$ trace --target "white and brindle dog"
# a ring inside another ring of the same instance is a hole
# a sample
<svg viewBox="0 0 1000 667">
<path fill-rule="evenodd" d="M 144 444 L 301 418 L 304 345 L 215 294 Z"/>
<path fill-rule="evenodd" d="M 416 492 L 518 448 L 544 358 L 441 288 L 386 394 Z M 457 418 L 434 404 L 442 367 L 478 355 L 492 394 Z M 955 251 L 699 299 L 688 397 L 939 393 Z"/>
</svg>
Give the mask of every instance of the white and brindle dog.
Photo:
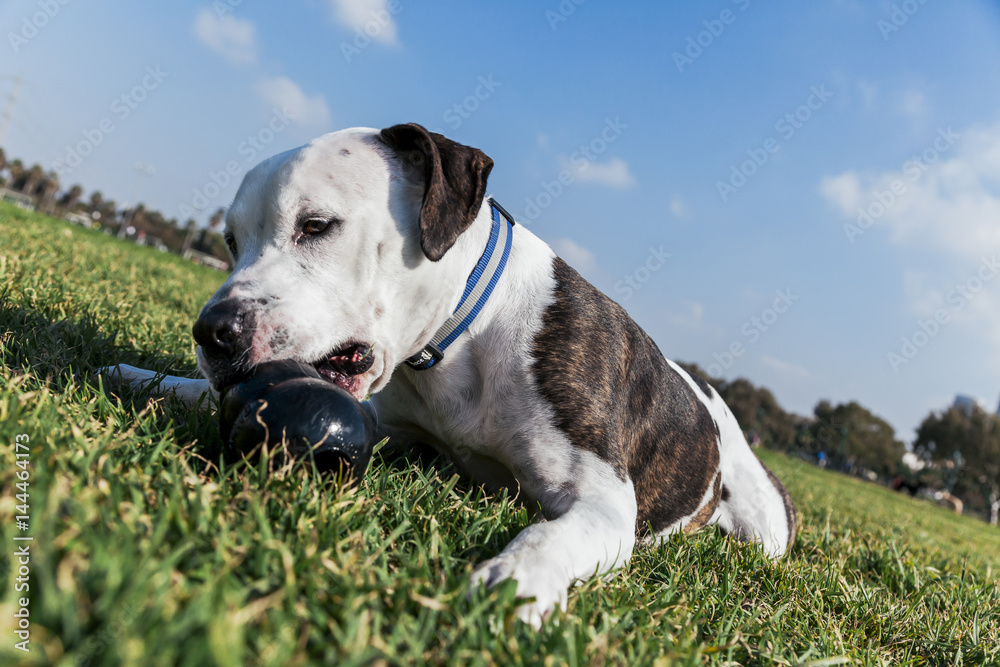
<svg viewBox="0 0 1000 667">
<path fill-rule="evenodd" d="M 325 135 L 305 146 L 267 159 L 247 174 L 227 214 L 225 234 L 236 268 L 206 305 L 194 327 L 199 365 L 208 381 L 167 377 L 158 388 L 190 401 L 233 384 L 258 363 L 289 358 L 315 365 L 322 375 L 362 400 L 370 394 L 381 432 L 400 442 L 422 442 L 449 456 L 464 473 L 492 489 L 511 488 L 546 518 L 526 528 L 497 556 L 478 565 L 472 585 L 515 580 L 521 618 L 537 626 L 557 605 L 564 608 L 571 583 L 620 566 L 629 560 L 637 540 L 650 541 L 713 523 L 740 539 L 759 542 L 773 558 L 783 554 L 795 538 L 795 513 L 785 487 L 753 454 L 736 419 L 712 387 L 665 358 L 647 334 L 617 304 L 593 287 L 525 227 L 504 222 L 506 266 L 493 279 L 492 294 L 432 367 L 420 371 L 403 362 L 419 358 L 462 301 L 471 275 L 492 249 L 498 254 L 496 206 L 484 195 L 493 161 L 482 152 L 411 124 L 384 129 L 351 129 Z M 136 384 L 155 374 L 122 365 L 120 375 Z M 371 345 L 375 356 L 359 366 L 351 361 Z"/>
</svg>

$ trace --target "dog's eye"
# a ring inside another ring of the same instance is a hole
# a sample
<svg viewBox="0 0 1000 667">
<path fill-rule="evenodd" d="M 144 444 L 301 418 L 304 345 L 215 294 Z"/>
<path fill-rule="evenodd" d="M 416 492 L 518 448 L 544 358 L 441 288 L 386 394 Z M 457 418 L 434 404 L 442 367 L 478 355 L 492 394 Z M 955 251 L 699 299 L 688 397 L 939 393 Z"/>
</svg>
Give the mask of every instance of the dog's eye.
<svg viewBox="0 0 1000 667">
<path fill-rule="evenodd" d="M 235 261 L 238 254 L 235 239 L 233 235 L 227 234 L 224 238 L 226 245 L 232 256 Z"/>
<path fill-rule="evenodd" d="M 301 230 L 302 234 L 308 236 L 312 236 L 320 234 L 327 230 L 331 224 L 331 220 L 316 218 L 309 218 L 303 222 Z"/>
</svg>

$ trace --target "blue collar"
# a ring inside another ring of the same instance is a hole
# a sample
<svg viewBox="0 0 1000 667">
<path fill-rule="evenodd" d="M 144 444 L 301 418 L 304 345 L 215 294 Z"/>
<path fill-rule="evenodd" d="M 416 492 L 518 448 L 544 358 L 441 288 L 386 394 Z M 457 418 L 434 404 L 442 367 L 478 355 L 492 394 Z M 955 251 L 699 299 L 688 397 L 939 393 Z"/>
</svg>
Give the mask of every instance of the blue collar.
<svg viewBox="0 0 1000 667">
<path fill-rule="evenodd" d="M 490 196 L 489 203 L 491 208 L 492 228 L 486 248 L 475 268 L 470 275 L 461 299 L 453 314 L 434 335 L 429 344 L 416 354 L 404 362 L 415 370 L 427 370 L 443 359 L 445 349 L 469 327 L 486 303 L 505 268 L 512 245 L 514 220 L 512 216 Z M 495 252 L 502 236 L 502 252 Z"/>
</svg>

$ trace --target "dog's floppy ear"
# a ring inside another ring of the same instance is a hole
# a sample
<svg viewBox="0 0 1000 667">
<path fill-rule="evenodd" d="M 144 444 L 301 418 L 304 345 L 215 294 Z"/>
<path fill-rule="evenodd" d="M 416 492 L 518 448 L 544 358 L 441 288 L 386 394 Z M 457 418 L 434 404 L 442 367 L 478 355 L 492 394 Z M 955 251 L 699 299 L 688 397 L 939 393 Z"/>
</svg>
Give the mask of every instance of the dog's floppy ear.
<svg viewBox="0 0 1000 667">
<path fill-rule="evenodd" d="M 382 130 L 379 139 L 391 149 L 411 168 L 423 177 L 424 193 L 419 218 L 421 246 L 424 253 L 431 261 L 438 261 L 472 223 L 478 213 L 485 195 L 487 180 L 494 162 L 480 150 L 460 144 L 436 133 L 430 132 L 418 124 L 410 123 L 393 126 Z"/>
</svg>

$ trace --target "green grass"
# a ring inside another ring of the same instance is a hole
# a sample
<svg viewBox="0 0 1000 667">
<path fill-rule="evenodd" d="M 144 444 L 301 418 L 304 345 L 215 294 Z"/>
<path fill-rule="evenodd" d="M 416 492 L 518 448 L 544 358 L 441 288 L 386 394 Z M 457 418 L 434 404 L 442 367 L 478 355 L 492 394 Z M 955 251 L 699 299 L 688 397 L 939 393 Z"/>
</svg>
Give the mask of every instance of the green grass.
<svg viewBox="0 0 1000 667">
<path fill-rule="evenodd" d="M 120 361 L 179 374 L 195 374 L 190 326 L 202 303 L 224 279 L 219 272 L 0 204 L 0 612 L 0 664 L 180 664 L 201 665 L 404 664 L 953 665 L 995 665 L 1000 657 L 1000 530 L 920 501 L 767 452 L 761 454 L 797 500 L 801 529 L 789 558 L 772 563 L 755 548 L 723 538 L 714 529 L 638 549 L 628 567 L 577 586 L 567 608 L 537 632 L 515 621 L 511 585 L 466 600 L 466 586 L 474 563 L 497 553 L 530 520 L 524 508 L 460 482 L 448 466 L 376 459 L 359 488 L 340 489 L 301 468 L 268 473 L 264 464 L 227 466 L 218 461 L 218 430 L 211 415 L 119 389 L 104 393 L 94 369 Z M 14 651 L 15 573 L 9 560 L 15 544 L 15 436 L 30 435 L 31 654 Z"/>
</svg>

